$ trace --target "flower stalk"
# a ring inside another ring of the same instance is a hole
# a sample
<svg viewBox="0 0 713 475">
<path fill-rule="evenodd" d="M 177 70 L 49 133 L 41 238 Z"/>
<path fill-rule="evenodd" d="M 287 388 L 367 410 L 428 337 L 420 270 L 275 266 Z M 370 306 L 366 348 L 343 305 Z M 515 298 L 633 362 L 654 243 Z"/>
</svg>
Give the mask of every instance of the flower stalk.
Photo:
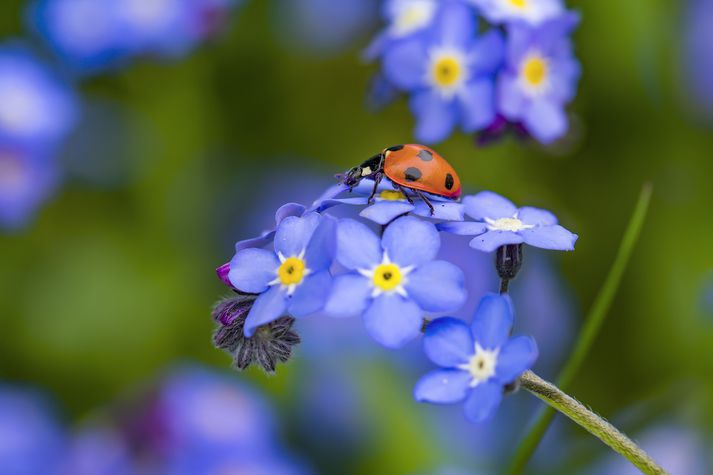
<svg viewBox="0 0 713 475">
<path fill-rule="evenodd" d="M 628 437 L 607 421 L 590 410 L 578 401 L 565 393 L 551 383 L 544 380 L 531 371 L 526 371 L 520 378 L 520 385 L 542 400 L 550 406 L 568 417 L 628 460 L 644 473 L 648 475 L 664 475 L 668 473 L 661 467 L 644 451 Z"/>
</svg>

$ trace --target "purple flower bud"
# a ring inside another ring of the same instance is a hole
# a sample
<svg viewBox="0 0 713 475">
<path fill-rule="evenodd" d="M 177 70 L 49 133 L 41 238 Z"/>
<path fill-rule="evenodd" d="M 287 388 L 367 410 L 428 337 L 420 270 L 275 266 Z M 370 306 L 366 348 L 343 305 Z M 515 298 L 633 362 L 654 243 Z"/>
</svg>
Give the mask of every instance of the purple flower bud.
<svg viewBox="0 0 713 475">
<path fill-rule="evenodd" d="M 234 288 L 230 282 L 228 277 L 230 269 L 230 263 L 228 262 L 216 268 L 216 273 L 219 279 L 226 285 L 231 288 Z"/>
</svg>

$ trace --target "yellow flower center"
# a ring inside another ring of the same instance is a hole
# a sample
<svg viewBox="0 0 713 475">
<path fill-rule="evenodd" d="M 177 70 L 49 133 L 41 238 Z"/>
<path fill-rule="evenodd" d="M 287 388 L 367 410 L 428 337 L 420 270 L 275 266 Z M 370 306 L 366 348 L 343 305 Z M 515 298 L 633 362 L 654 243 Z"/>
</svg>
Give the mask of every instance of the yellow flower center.
<svg viewBox="0 0 713 475">
<path fill-rule="evenodd" d="M 452 56 L 443 56 L 434 62 L 432 70 L 432 73 L 435 84 L 442 87 L 447 87 L 452 86 L 460 80 L 462 75 L 462 66 L 456 57 Z"/>
<path fill-rule="evenodd" d="M 392 291 L 402 283 L 402 274 L 400 268 L 395 264 L 390 263 L 388 264 L 382 264 L 376 267 L 373 274 L 373 282 L 376 288 L 386 292 Z"/>
<path fill-rule="evenodd" d="M 539 86 L 546 80 L 548 73 L 548 65 L 545 59 L 537 55 L 533 55 L 524 62 L 521 71 L 521 75 L 528 84 L 532 86 Z"/>
<path fill-rule="evenodd" d="M 396 190 L 384 190 L 380 192 L 379 197 L 380 199 L 388 201 L 401 201 L 406 199 L 405 195 L 401 192 Z"/>
<path fill-rule="evenodd" d="M 509 0 L 510 4 L 515 7 L 518 8 L 522 9 L 526 7 L 527 5 L 527 0 Z"/>
<path fill-rule="evenodd" d="M 285 259 L 277 270 L 279 280 L 282 285 L 287 286 L 300 284 L 304 276 L 305 266 L 305 262 L 301 259 L 297 257 L 290 257 Z"/>
<path fill-rule="evenodd" d="M 430 20 L 433 14 L 433 8 L 427 4 L 415 4 L 409 6 L 398 15 L 395 20 L 395 29 L 400 35 L 404 35 L 421 27 L 426 25 Z"/>
</svg>

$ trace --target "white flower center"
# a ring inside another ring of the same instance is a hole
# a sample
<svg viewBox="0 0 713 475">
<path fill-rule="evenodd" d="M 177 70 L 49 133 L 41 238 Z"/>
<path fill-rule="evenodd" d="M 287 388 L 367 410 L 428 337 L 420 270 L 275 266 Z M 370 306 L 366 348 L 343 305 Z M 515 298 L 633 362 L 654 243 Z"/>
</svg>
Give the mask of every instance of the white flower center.
<svg viewBox="0 0 713 475">
<path fill-rule="evenodd" d="M 413 271 L 414 266 L 402 267 L 395 263 L 391 262 L 386 252 L 384 252 L 382 262 L 371 269 L 358 269 L 358 272 L 369 279 L 372 286 L 372 297 L 377 297 L 383 294 L 397 294 L 407 298 L 407 293 L 404 286 L 407 281 L 408 274 Z"/>
<path fill-rule="evenodd" d="M 499 351 L 499 347 L 493 350 L 486 350 L 477 343 L 475 345 L 475 352 L 468 362 L 459 366 L 459 369 L 466 371 L 473 377 L 469 386 L 474 387 L 492 377 L 495 373 Z"/>
<path fill-rule="evenodd" d="M 429 66 L 426 73 L 427 74 L 426 81 L 440 93 L 445 98 L 451 98 L 459 92 L 468 79 L 468 70 L 466 58 L 463 52 L 459 50 L 451 48 L 435 48 L 430 51 Z"/>
<path fill-rule="evenodd" d="M 397 7 L 397 11 L 391 27 L 392 34 L 399 37 L 407 35 L 430 24 L 435 14 L 437 6 L 436 2 L 432 0 L 407 0 L 401 2 Z"/>
<path fill-rule="evenodd" d="M 279 253 L 277 254 L 281 264 L 276 270 L 277 277 L 268 285 L 280 285 L 287 290 L 288 295 L 292 295 L 296 289 L 311 272 L 308 268 L 304 259 L 305 249 L 301 253 L 295 256 L 286 257 Z"/>
<path fill-rule="evenodd" d="M 550 67 L 549 60 L 539 52 L 533 51 L 526 55 L 520 64 L 519 73 L 519 82 L 522 88 L 529 94 L 533 96 L 539 95 L 547 92 L 551 83 L 550 76 Z"/>
<path fill-rule="evenodd" d="M 533 228 L 536 226 L 532 225 L 524 224 L 521 220 L 516 217 L 512 217 L 510 218 L 501 218 L 494 220 L 489 218 L 485 218 L 486 223 L 489 230 L 494 231 L 508 231 L 515 232 Z"/>
</svg>

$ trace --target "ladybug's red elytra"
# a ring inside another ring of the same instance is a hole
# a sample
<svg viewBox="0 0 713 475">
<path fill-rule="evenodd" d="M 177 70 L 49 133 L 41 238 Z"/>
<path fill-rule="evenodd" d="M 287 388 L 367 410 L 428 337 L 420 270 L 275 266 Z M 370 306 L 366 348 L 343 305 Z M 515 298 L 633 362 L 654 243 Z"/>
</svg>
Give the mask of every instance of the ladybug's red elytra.
<svg viewBox="0 0 713 475">
<path fill-rule="evenodd" d="M 453 167 L 439 154 L 427 146 L 416 144 L 406 144 L 389 147 L 365 161 L 360 165 L 351 169 L 345 174 L 340 176 L 341 182 L 348 186 L 350 190 L 358 184 L 362 179 L 369 178 L 374 179 L 374 187 L 368 202 L 372 202 L 381 179 L 385 176 L 393 182 L 395 188 L 400 190 L 411 203 L 413 201 L 406 190 L 410 190 L 427 204 L 433 214 L 434 209 L 425 193 L 456 199 L 461 196 L 461 182 Z"/>
</svg>

